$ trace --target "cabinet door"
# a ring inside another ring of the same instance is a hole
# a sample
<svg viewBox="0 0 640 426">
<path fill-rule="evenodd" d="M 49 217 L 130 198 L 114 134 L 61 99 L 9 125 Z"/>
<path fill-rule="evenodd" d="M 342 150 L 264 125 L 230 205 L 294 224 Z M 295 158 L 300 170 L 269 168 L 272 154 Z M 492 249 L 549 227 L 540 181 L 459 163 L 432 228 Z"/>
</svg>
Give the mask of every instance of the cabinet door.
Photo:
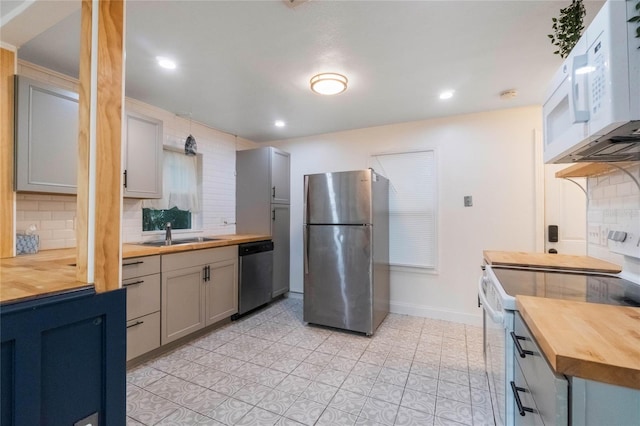
<svg viewBox="0 0 640 426">
<path fill-rule="evenodd" d="M 206 325 L 211 325 L 238 312 L 238 261 L 237 256 L 233 259 L 215 263 L 210 265 L 210 280 L 206 282 L 205 288 L 206 310 Z"/>
<path fill-rule="evenodd" d="M 127 112 L 126 119 L 125 158 L 124 197 L 137 198 L 162 198 L 162 152 L 163 130 L 162 121 L 131 112 Z"/>
<path fill-rule="evenodd" d="M 162 277 L 162 302 L 161 341 L 163 345 L 193 332 L 205 326 L 205 309 L 204 300 L 201 296 L 204 281 L 203 266 L 197 266 L 178 270 L 163 272 Z"/>
<path fill-rule="evenodd" d="M 16 150 L 15 187 L 17 191 L 34 191 L 41 192 L 75 194 L 77 185 L 76 179 L 78 139 L 78 94 L 54 86 L 19 76 L 17 80 L 16 129 Z"/>
<path fill-rule="evenodd" d="M 273 261 L 273 288 L 272 297 L 276 297 L 289 291 L 290 281 L 290 274 L 289 270 L 290 258 L 290 205 L 278 205 L 274 204 L 272 207 L 272 239 L 274 244 Z"/>
<path fill-rule="evenodd" d="M 271 173 L 272 195 L 272 203 L 277 203 L 290 204 L 290 154 L 283 151 L 272 148 L 271 151 Z"/>
</svg>

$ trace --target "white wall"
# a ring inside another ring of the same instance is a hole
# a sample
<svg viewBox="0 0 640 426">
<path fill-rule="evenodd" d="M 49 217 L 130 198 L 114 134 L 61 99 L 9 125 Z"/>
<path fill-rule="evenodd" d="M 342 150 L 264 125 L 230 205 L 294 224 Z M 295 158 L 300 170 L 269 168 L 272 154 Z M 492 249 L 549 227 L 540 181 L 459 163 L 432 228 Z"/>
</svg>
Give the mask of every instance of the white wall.
<svg viewBox="0 0 640 426">
<path fill-rule="evenodd" d="M 535 251 L 536 235 L 536 186 L 534 129 L 541 129 L 541 109 L 537 106 L 377 127 L 276 142 L 271 144 L 291 153 L 292 198 L 291 219 L 292 246 L 291 291 L 303 291 L 302 246 L 302 203 L 304 174 L 367 168 L 370 154 L 428 149 L 436 149 L 438 174 L 439 208 L 438 214 L 439 266 L 436 274 L 391 271 L 391 293 L 392 311 L 479 324 L 481 320 L 481 311 L 477 306 L 477 288 L 483 249 L 522 251 Z M 473 207 L 465 208 L 462 201 L 465 195 L 473 195 Z"/>
</svg>

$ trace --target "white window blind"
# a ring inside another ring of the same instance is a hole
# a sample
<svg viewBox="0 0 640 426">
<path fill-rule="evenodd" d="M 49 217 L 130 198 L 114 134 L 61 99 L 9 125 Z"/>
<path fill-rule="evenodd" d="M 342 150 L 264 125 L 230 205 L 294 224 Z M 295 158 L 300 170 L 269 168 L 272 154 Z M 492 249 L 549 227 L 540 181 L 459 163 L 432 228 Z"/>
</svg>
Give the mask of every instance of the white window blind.
<svg viewBox="0 0 640 426">
<path fill-rule="evenodd" d="M 391 265 L 427 269 L 435 269 L 437 265 L 437 237 L 436 233 L 437 189 L 435 163 L 435 156 L 433 151 L 412 152 L 372 155 L 372 167 L 388 178 L 390 182 L 389 198 L 390 254 L 390 261 Z"/>
</svg>

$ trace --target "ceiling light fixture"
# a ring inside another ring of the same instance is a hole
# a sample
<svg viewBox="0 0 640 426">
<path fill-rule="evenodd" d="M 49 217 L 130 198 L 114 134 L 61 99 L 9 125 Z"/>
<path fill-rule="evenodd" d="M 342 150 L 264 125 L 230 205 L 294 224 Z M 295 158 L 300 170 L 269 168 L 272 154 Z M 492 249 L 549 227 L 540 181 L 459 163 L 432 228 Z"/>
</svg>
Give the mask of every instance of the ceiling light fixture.
<svg viewBox="0 0 640 426">
<path fill-rule="evenodd" d="M 347 88 L 348 79 L 343 75 L 335 73 L 322 73 L 316 75 L 311 78 L 310 83 L 311 90 L 316 93 L 323 95 L 335 95 L 344 92 Z"/>
<path fill-rule="evenodd" d="M 443 100 L 449 99 L 453 97 L 454 92 L 453 90 L 449 90 L 441 93 L 440 93 L 439 97 L 442 101 Z"/>
<path fill-rule="evenodd" d="M 159 66 L 166 69 L 174 69 L 177 67 L 176 62 L 168 58 L 160 56 L 157 56 L 156 59 Z"/>
<path fill-rule="evenodd" d="M 285 126 L 285 122 L 281 120 L 276 120 L 274 123 L 275 126 L 278 127 L 283 127 Z"/>
</svg>

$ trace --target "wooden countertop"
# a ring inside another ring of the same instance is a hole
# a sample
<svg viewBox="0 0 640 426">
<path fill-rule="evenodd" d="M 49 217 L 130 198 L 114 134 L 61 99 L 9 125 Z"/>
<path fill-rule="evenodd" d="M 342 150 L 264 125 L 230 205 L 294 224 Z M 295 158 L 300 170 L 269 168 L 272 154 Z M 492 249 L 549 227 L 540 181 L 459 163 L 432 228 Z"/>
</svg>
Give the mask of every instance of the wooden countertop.
<svg viewBox="0 0 640 426">
<path fill-rule="evenodd" d="M 640 389 L 640 308 L 612 306 L 582 302 L 524 296 L 516 296 L 517 307 L 548 361 L 556 373 L 637 389 Z"/>
<path fill-rule="evenodd" d="M 575 270 L 608 273 L 618 273 L 622 271 L 621 267 L 612 263 L 602 260 L 587 256 L 580 256 L 556 254 L 521 252 L 493 251 L 486 250 L 482 252 L 485 260 L 489 264 L 495 265 L 518 266 L 529 266 L 556 269 Z"/>
<path fill-rule="evenodd" d="M 12 258 L 0 259 L 0 303 L 15 302 L 30 298 L 75 290 L 93 286 L 76 280 L 76 273 L 75 269 L 76 249 L 41 250 L 38 254 L 16 256 Z M 135 257 L 175 253 L 185 251 L 228 246 L 249 242 L 271 239 L 271 236 L 254 234 L 213 235 L 221 240 L 157 247 L 132 244 L 122 244 L 123 259 Z"/>
</svg>

